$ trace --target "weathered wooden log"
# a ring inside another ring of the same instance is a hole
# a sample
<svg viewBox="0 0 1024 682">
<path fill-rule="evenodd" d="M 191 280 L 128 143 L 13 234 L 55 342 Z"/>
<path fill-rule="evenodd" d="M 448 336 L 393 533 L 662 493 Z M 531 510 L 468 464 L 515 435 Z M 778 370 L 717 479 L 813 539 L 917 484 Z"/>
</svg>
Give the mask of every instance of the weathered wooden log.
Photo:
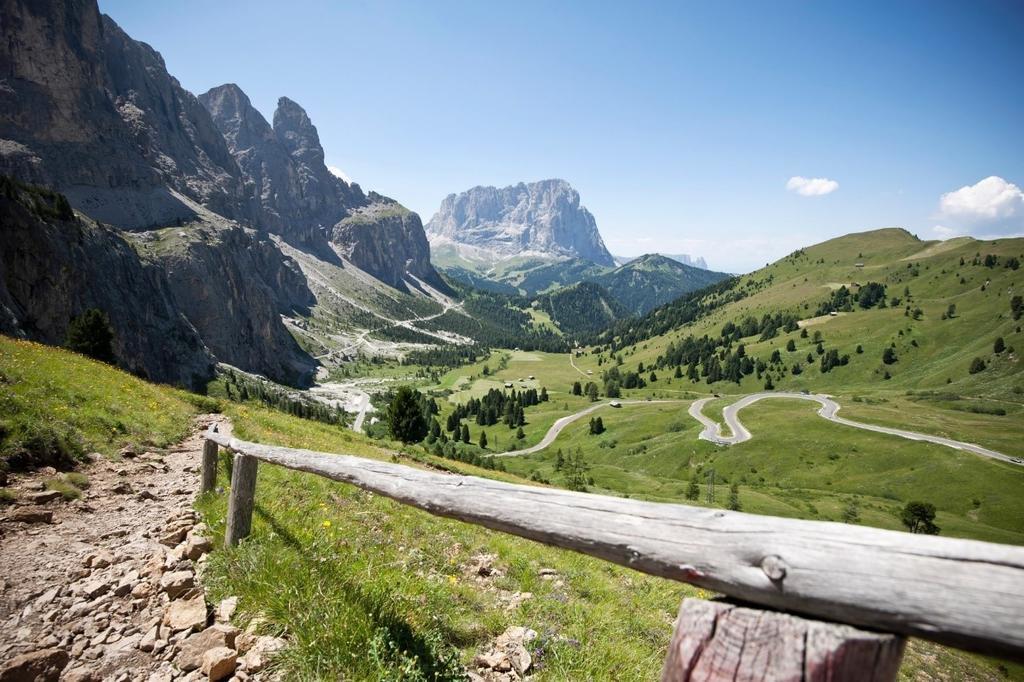
<svg viewBox="0 0 1024 682">
<path fill-rule="evenodd" d="M 201 492 L 206 493 L 214 490 L 216 486 L 218 463 L 218 446 L 216 442 L 208 439 L 204 444 L 202 464 L 202 473 Z"/>
<path fill-rule="evenodd" d="M 662 673 L 662 682 L 711 682 L 768 680 L 790 682 L 890 682 L 896 679 L 905 644 L 902 636 L 864 631 L 845 625 L 806 619 L 788 614 L 736 606 L 732 604 L 687 598 L 682 603 Z"/>
<path fill-rule="evenodd" d="M 978 652 L 1024 661 L 1024 548 L 983 542 L 911 534 L 836 523 L 797 520 L 673 504 L 662 504 L 502 482 L 475 477 L 449 475 L 376 460 L 250 443 L 216 434 L 208 435 L 224 447 L 275 464 L 356 485 L 438 515 L 454 518 L 609 560 L 643 572 L 704 587 L 753 604 L 889 632 L 919 637 Z"/>
<path fill-rule="evenodd" d="M 233 464 L 225 536 L 225 546 L 233 546 L 250 534 L 255 495 L 258 459 L 244 454 L 235 454 Z"/>
</svg>

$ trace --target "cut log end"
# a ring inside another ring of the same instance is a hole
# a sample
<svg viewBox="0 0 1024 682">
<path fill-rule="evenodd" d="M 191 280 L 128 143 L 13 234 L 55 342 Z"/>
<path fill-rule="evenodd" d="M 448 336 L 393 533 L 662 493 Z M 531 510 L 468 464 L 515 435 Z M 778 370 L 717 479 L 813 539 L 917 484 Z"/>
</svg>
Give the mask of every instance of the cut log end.
<svg viewBox="0 0 1024 682">
<path fill-rule="evenodd" d="M 888 682 L 896 679 L 905 644 L 904 638 L 896 635 L 864 631 L 850 626 L 807 619 L 788 614 L 738 606 L 728 603 L 687 598 L 683 601 L 662 673 L 662 682 L 715 682 L 721 680 L 783 680 L 795 682 L 814 681 L 844 682 L 849 681 Z"/>
</svg>

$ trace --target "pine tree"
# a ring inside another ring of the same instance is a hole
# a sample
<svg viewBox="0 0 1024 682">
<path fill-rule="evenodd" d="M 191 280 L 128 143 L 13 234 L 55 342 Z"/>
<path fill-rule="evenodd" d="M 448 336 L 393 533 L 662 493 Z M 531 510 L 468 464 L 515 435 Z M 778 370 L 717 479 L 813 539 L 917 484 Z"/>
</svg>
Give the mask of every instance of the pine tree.
<svg viewBox="0 0 1024 682">
<path fill-rule="evenodd" d="M 468 427 L 465 423 L 464 425 L 463 423 L 461 431 L 461 439 L 463 443 L 468 444 L 470 443 L 470 435 Z"/>
<path fill-rule="evenodd" d="M 479 445 L 481 449 L 487 449 L 487 437 L 485 431 L 481 430 L 479 441 Z"/>
<path fill-rule="evenodd" d="M 388 415 L 389 429 L 392 437 L 405 443 L 419 442 L 424 439 L 428 432 L 428 426 L 420 407 L 419 392 L 408 386 L 403 386 L 398 389 L 388 409 Z"/>
<path fill-rule="evenodd" d="M 112 346 L 114 335 L 106 313 L 96 308 L 86 310 L 80 315 L 72 319 L 67 329 L 65 345 L 68 349 L 107 363 L 113 363 L 115 359 Z"/>
<path fill-rule="evenodd" d="M 525 438 L 525 434 L 522 428 L 521 427 L 517 429 L 516 435 L 516 439 L 518 440 L 522 440 Z"/>
</svg>

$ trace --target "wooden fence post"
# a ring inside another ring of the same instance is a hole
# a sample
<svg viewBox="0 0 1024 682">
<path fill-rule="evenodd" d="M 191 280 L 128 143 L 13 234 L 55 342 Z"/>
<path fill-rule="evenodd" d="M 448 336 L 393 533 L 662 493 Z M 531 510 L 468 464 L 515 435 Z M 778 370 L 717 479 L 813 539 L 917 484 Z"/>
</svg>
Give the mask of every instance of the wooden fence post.
<svg viewBox="0 0 1024 682">
<path fill-rule="evenodd" d="M 256 485 L 258 459 L 240 454 L 235 454 L 233 461 L 225 538 L 225 545 L 230 547 L 235 545 L 250 534 Z"/>
<path fill-rule="evenodd" d="M 214 490 L 216 486 L 218 463 L 218 446 L 216 442 L 208 439 L 204 444 L 202 467 L 202 477 L 201 492 L 206 493 Z"/>
<path fill-rule="evenodd" d="M 780 680 L 790 682 L 888 682 L 895 681 L 906 641 L 901 636 L 860 630 L 850 626 L 807 619 L 783 613 L 743 607 L 723 602 L 714 602 L 687 598 L 682 603 L 662 673 L 662 682 L 713 682 L 728 680 Z"/>
</svg>

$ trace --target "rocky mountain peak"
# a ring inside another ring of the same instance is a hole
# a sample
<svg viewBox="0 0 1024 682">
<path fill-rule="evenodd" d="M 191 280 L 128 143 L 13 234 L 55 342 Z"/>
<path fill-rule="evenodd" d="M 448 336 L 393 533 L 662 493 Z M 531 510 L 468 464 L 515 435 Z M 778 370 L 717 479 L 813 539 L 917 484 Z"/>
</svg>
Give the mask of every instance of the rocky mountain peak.
<svg viewBox="0 0 1024 682">
<path fill-rule="evenodd" d="M 431 244 L 464 247 L 466 252 L 477 259 L 488 256 L 497 259 L 526 254 L 558 258 L 582 258 L 601 265 L 614 266 L 614 260 L 604 245 L 593 216 L 580 202 L 580 194 L 566 181 L 558 178 L 502 187 L 478 186 L 459 194 L 449 195 L 426 227 Z"/>
<path fill-rule="evenodd" d="M 273 127 L 276 134 L 291 156 L 299 162 L 307 165 L 310 169 L 319 171 L 321 166 L 326 173 L 325 157 L 317 130 L 304 109 L 294 101 L 286 97 L 280 97 L 273 119 Z"/>
</svg>

